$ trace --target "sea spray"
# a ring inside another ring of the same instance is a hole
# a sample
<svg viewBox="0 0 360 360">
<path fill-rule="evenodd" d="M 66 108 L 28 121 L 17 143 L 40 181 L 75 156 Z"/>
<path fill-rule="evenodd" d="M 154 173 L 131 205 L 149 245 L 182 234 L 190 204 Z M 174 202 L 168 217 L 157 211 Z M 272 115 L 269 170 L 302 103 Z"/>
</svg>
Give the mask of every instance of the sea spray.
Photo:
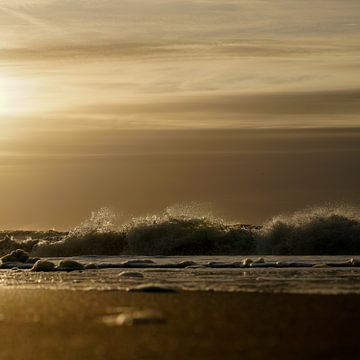
<svg viewBox="0 0 360 360">
<path fill-rule="evenodd" d="M 102 208 L 97 211 L 92 212 L 91 217 L 77 226 L 59 240 L 55 241 L 50 240 L 40 241 L 33 247 L 33 253 L 39 256 L 65 256 L 88 255 L 96 254 L 97 255 L 118 255 L 124 252 L 125 244 L 125 239 L 123 231 L 115 226 L 115 215 L 109 208 Z"/>
<path fill-rule="evenodd" d="M 18 241 L 8 238 L 0 242 L 0 252 L 5 253 L 21 247 L 35 256 L 117 255 L 125 254 L 134 255 L 262 255 L 270 254 L 279 255 L 323 255 L 360 254 L 360 212 L 358 208 L 342 206 L 307 208 L 289 215 L 276 216 L 261 226 L 253 226 L 230 223 L 209 214 L 203 215 L 186 207 L 168 208 L 162 214 L 136 218 L 123 225 L 115 225 L 115 215 L 108 209 L 104 208 L 92 213 L 91 217 L 60 238 L 57 233 L 52 239 L 47 233 L 42 240 L 37 239 Z"/>
<path fill-rule="evenodd" d="M 257 253 L 262 254 L 287 255 L 331 255 L 360 254 L 360 209 L 346 206 L 325 206 L 305 209 L 286 216 L 276 216 L 264 224 L 258 232 L 257 241 Z"/>
<path fill-rule="evenodd" d="M 239 225 L 228 224 L 221 220 L 212 217 L 202 216 L 193 216 L 170 213 L 166 212 L 160 216 L 154 216 L 136 219 L 122 228 L 124 232 L 127 245 L 127 251 L 131 254 L 154 255 L 190 255 L 213 254 L 251 254 L 254 250 L 254 237 L 251 229 Z"/>
</svg>

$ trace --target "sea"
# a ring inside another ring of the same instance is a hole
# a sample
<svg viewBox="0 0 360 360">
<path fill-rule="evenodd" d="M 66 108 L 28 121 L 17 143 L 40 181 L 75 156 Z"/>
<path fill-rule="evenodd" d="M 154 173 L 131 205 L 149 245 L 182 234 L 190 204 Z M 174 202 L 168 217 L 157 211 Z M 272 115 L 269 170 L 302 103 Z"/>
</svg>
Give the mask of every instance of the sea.
<svg viewBox="0 0 360 360">
<path fill-rule="evenodd" d="M 319 294 L 351 294 L 360 293 L 360 212 L 358 208 L 346 206 L 335 206 L 304 209 L 289 215 L 277 216 L 260 225 L 230 223 L 208 214 L 196 214 L 190 209 L 166 209 L 165 213 L 133 219 L 125 224 L 116 225 L 114 212 L 104 208 L 92 213 L 91 217 L 68 232 L 48 231 L 1 231 L 0 252 L 2 256 L 0 266 L 0 283 L 3 288 L 54 289 L 111 291 L 115 290 L 168 292 L 173 291 L 268 292 Z"/>
<path fill-rule="evenodd" d="M 349 294 L 360 293 L 360 267 L 347 256 L 300 256 L 296 257 L 288 256 L 265 256 L 261 258 L 252 258 L 256 262 L 250 263 L 251 258 L 245 258 L 240 256 L 185 256 L 177 257 L 157 256 L 136 258 L 127 256 L 81 256 L 62 258 L 46 258 L 57 266 L 62 261 L 74 261 L 83 265 L 84 269 L 78 270 L 71 267 L 56 268 L 52 271 L 32 271 L 30 266 L 24 268 L 19 264 L 13 264 L 13 268 L 0 270 L 0 287 L 5 288 L 38 289 L 93 290 L 153 291 L 157 292 L 178 291 L 265 292 L 321 294 Z M 242 267 L 245 262 L 252 266 Z"/>
</svg>

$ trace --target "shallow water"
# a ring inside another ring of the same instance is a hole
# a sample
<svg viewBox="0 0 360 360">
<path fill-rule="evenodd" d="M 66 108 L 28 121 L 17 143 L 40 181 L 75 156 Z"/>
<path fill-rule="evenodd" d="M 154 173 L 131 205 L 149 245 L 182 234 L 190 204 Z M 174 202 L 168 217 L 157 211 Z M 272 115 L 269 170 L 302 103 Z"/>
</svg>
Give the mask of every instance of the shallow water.
<svg viewBox="0 0 360 360">
<path fill-rule="evenodd" d="M 246 267 L 233 267 L 243 261 L 245 257 L 237 256 L 202 256 L 168 257 L 161 256 L 136 258 L 125 256 L 84 256 L 70 258 L 84 264 L 93 263 L 102 268 L 77 271 L 34 272 L 27 269 L 14 269 L 0 270 L 0 284 L 2 288 L 55 289 L 82 290 L 130 290 L 140 285 L 157 284 L 161 287 L 185 291 L 259 292 L 308 293 L 335 294 L 360 293 L 360 267 L 347 265 L 351 256 L 302 256 L 298 257 L 276 256 L 263 256 L 264 262 L 259 266 L 272 266 L 256 268 Z M 178 267 L 185 261 L 192 261 L 193 265 L 182 268 Z M 277 260 L 289 267 L 276 267 Z M 63 258 L 48 258 L 56 264 Z M 252 261 L 256 261 L 257 257 L 252 257 Z M 311 267 L 296 267 L 306 265 Z M 336 266 L 325 266 L 328 264 Z"/>
</svg>

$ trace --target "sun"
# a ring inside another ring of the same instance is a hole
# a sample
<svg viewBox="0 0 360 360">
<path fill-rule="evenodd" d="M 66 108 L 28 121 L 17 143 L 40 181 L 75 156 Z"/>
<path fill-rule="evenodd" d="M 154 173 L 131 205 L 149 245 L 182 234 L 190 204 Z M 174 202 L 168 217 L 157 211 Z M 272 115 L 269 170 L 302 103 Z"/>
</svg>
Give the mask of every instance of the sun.
<svg viewBox="0 0 360 360">
<path fill-rule="evenodd" d="M 0 115 L 16 115 L 25 112 L 29 110 L 29 105 L 27 95 L 29 92 L 29 85 L 26 81 L 12 75 L 4 73 L 0 73 Z"/>
</svg>

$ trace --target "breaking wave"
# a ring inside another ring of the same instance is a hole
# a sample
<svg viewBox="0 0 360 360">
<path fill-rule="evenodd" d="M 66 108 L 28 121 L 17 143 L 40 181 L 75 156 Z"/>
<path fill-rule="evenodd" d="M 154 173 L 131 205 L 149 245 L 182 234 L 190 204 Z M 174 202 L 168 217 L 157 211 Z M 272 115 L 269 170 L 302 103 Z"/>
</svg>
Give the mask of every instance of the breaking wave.
<svg viewBox="0 0 360 360">
<path fill-rule="evenodd" d="M 360 209 L 352 207 L 342 206 L 336 207 L 325 207 L 311 208 L 296 212 L 288 216 L 279 216 L 275 217 L 263 225 L 257 237 L 257 251 L 260 253 L 282 255 L 335 255 L 360 254 Z"/>
<path fill-rule="evenodd" d="M 22 233 L 23 240 L 19 240 L 19 232 L 8 233 L 0 243 L 0 253 L 3 254 L 15 249 L 20 248 L 30 252 L 35 256 L 117 255 L 125 254 L 134 255 L 281 255 L 353 255 L 360 254 L 360 212 L 358 208 L 342 206 L 310 208 L 287 215 L 277 216 L 260 226 L 229 223 L 208 214 L 202 215 L 201 212 L 187 206 L 166 209 L 162 214 L 133 219 L 129 222 L 118 226 L 113 212 L 106 208 L 93 212 L 90 218 L 67 233 L 51 232 L 32 232 Z"/>
</svg>

